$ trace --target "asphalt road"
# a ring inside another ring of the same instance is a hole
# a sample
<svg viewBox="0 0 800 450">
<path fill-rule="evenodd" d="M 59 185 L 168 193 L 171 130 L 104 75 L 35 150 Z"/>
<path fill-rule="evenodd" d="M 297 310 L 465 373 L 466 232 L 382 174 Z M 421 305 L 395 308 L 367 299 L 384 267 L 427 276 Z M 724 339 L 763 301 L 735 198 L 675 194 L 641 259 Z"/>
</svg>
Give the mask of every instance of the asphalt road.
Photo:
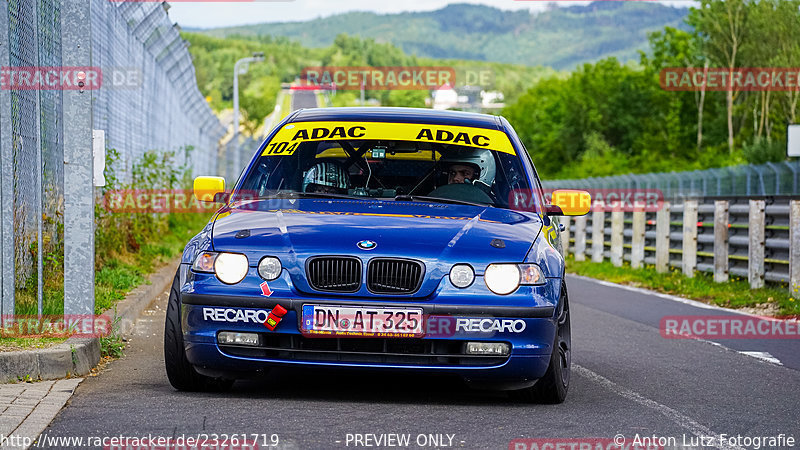
<svg viewBox="0 0 800 450">
<path fill-rule="evenodd" d="M 313 108 L 317 107 L 317 99 L 314 91 L 296 90 L 298 91 L 292 91 L 292 100 L 291 105 L 293 111 L 304 108 Z"/>
<path fill-rule="evenodd" d="M 636 436 L 672 439 L 679 445 L 697 436 L 741 435 L 746 437 L 788 435 L 800 438 L 800 373 L 796 359 L 800 351 L 799 340 L 736 341 L 736 350 L 698 340 L 662 338 L 657 325 L 661 316 L 680 314 L 716 314 L 720 313 L 656 296 L 569 276 L 573 335 L 573 375 L 568 399 L 563 405 L 530 405 L 511 402 L 504 393 L 471 390 L 448 378 L 391 375 L 380 373 L 275 370 L 263 381 L 237 382 L 229 393 L 181 393 L 170 388 L 163 368 L 162 337 L 166 295 L 145 315 L 139 334 L 133 338 L 124 358 L 110 364 L 105 372 L 82 383 L 70 403 L 45 431 L 49 439 L 59 436 L 153 436 L 178 437 L 182 435 L 254 433 L 278 434 L 279 448 L 368 448 L 354 445 L 355 434 L 410 433 L 413 449 L 418 435 L 444 436 L 444 443 L 461 449 L 506 448 L 516 438 L 612 438 L 620 433 L 631 443 Z M 745 355 L 737 350 L 767 351 L 787 358 L 783 366 Z"/>
</svg>

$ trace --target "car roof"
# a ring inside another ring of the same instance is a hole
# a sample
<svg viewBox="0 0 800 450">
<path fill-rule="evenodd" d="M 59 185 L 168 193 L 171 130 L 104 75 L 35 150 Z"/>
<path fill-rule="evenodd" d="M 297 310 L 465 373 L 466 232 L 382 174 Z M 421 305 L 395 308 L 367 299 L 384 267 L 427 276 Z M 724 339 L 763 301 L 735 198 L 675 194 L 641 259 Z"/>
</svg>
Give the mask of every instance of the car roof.
<svg viewBox="0 0 800 450">
<path fill-rule="evenodd" d="M 418 123 L 486 128 L 502 130 L 501 122 L 497 116 L 475 113 L 456 111 L 447 111 L 418 108 L 380 107 L 341 107 L 337 108 L 325 108 L 303 109 L 296 112 L 290 117 L 289 122 L 330 121 L 377 122 Z"/>
</svg>

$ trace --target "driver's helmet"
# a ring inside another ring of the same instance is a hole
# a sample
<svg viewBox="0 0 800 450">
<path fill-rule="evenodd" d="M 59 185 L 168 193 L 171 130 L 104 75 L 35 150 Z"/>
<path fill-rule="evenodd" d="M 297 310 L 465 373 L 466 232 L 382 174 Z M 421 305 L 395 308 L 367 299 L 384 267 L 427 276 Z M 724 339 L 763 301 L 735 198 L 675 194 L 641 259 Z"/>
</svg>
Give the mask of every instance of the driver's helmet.
<svg viewBox="0 0 800 450">
<path fill-rule="evenodd" d="M 340 193 L 346 193 L 349 185 L 349 175 L 347 171 L 340 163 L 333 161 L 323 161 L 315 164 L 305 172 L 303 179 L 302 192 L 314 192 L 319 190 L 323 190 Z"/>
<path fill-rule="evenodd" d="M 458 164 L 469 165 L 476 169 L 476 177 L 472 183 L 477 184 L 479 183 L 490 189 L 494 183 L 496 172 L 496 164 L 494 156 L 490 150 L 474 148 L 465 148 L 461 147 L 449 152 L 439 161 L 448 165 Z"/>
</svg>

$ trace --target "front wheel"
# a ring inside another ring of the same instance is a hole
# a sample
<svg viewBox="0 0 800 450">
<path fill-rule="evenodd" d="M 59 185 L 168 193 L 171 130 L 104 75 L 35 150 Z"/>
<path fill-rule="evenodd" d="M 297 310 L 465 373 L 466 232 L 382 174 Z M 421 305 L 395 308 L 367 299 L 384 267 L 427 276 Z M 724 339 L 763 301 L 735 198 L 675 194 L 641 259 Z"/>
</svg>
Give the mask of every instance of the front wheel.
<svg viewBox="0 0 800 450">
<path fill-rule="evenodd" d="M 226 390 L 232 386 L 233 380 L 209 377 L 199 374 L 187 359 L 184 345 L 180 314 L 179 285 L 179 274 L 176 274 L 171 286 L 165 322 L 164 345 L 164 357 L 167 376 L 171 385 L 176 389 L 183 391 L 215 391 Z"/>
<path fill-rule="evenodd" d="M 562 280 L 562 295 L 557 322 L 557 329 L 552 352 L 548 368 L 543 377 L 538 380 L 534 386 L 514 392 L 515 396 L 521 400 L 527 402 L 554 404 L 563 403 L 566 398 L 569 386 L 571 371 L 571 330 L 569 305 L 566 284 Z"/>
</svg>

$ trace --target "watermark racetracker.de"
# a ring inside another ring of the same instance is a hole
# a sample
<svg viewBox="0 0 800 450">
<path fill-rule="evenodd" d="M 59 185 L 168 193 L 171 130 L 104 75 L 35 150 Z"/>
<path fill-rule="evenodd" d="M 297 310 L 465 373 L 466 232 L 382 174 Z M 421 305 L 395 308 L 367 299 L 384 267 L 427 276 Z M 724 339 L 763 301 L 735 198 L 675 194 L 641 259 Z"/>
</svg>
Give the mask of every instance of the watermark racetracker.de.
<svg viewBox="0 0 800 450">
<path fill-rule="evenodd" d="M 786 320 L 764 317 L 724 315 L 695 315 L 693 316 L 665 316 L 661 318 L 659 327 L 661 336 L 668 339 L 800 339 L 800 320 Z"/>
<path fill-rule="evenodd" d="M 0 90 L 62 90 L 137 89 L 141 87 L 143 82 L 143 77 L 141 69 L 134 67 L 110 67 L 42 66 L 2 66 L 0 70 Z"/>
<path fill-rule="evenodd" d="M 660 74 L 660 84 L 662 89 L 670 91 L 800 91 L 800 68 L 773 67 L 757 68 L 708 68 L 686 67 L 663 68 Z"/>
<path fill-rule="evenodd" d="M 362 66 L 330 66 L 326 67 L 305 67 L 302 71 L 300 77 L 300 86 L 311 86 L 329 89 L 346 90 L 432 90 L 444 85 L 454 85 L 456 81 L 456 72 L 452 67 L 434 66 L 378 66 L 374 67 Z"/>
<path fill-rule="evenodd" d="M 191 189 L 119 189 L 106 191 L 103 195 L 102 204 L 108 212 L 117 213 L 212 213 L 219 209 L 222 203 L 231 200 L 230 193 L 218 193 L 215 198 L 209 198 L 204 201 L 198 200 Z M 586 191 L 591 195 L 590 211 L 617 211 L 630 212 L 635 211 L 656 212 L 662 208 L 665 198 L 659 189 L 590 189 Z M 544 190 L 544 198 L 540 200 L 539 195 L 528 189 L 518 189 L 508 192 L 508 204 L 511 209 L 521 211 L 537 211 L 541 200 L 550 204 L 553 189 Z M 236 210 L 262 210 L 265 205 L 255 201 L 264 197 L 263 193 L 252 191 L 237 191 L 234 199 Z"/>
<path fill-rule="evenodd" d="M 41 316 L 35 315 L 28 316 L 24 315 L 3 315 L 1 319 L 3 325 L 0 329 L 0 334 L 4 337 L 21 337 L 46 335 L 56 337 L 103 337 L 111 334 L 113 323 L 111 318 L 105 315 L 68 315 L 45 315 Z"/>
<path fill-rule="evenodd" d="M 584 190 L 590 194 L 590 211 L 604 211 L 608 212 L 615 211 L 631 212 L 635 211 L 656 212 L 661 209 L 664 202 L 664 197 L 662 191 L 658 189 L 621 189 L 590 189 Z M 536 211 L 538 206 L 537 197 L 528 189 L 517 189 L 510 191 L 508 200 L 510 208 L 519 211 Z M 550 204 L 554 189 L 544 189 L 544 202 Z"/>
</svg>

